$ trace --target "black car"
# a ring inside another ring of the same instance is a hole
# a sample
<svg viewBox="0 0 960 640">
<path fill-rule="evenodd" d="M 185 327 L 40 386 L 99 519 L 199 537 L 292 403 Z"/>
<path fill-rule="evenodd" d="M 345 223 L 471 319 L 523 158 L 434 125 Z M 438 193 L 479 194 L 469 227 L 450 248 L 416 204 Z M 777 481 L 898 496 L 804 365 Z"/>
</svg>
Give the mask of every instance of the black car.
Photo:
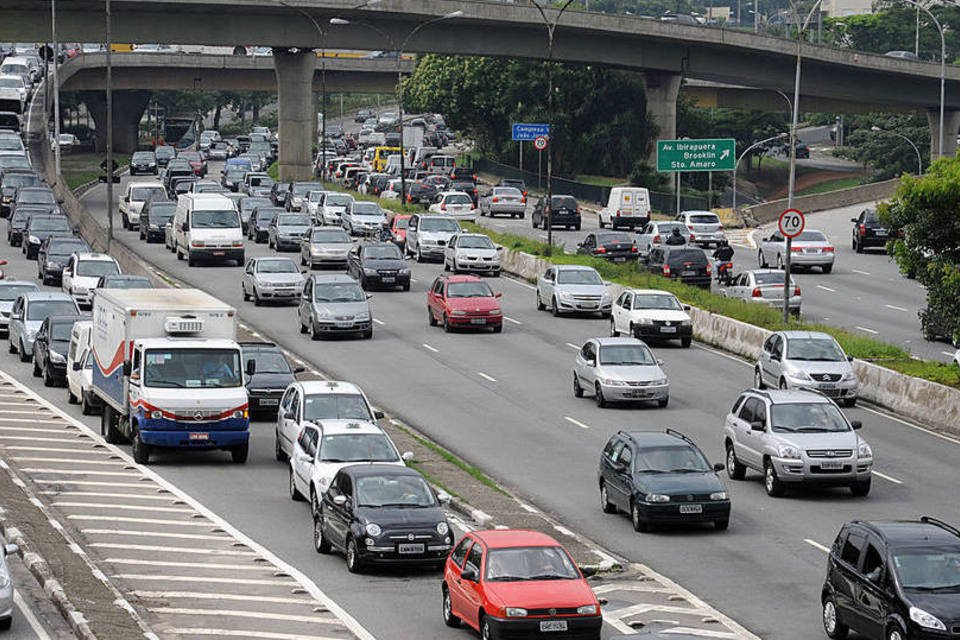
<svg viewBox="0 0 960 640">
<path fill-rule="evenodd" d="M 10 247 L 21 246 L 23 239 L 23 232 L 30 218 L 34 216 L 45 215 L 50 215 L 49 209 L 43 207 L 25 206 L 21 206 L 18 211 L 14 211 L 8 219 L 7 230 L 7 236 Z"/>
<path fill-rule="evenodd" d="M 667 278 L 678 279 L 687 284 L 709 289 L 711 282 L 711 267 L 709 258 L 702 249 L 686 245 L 668 246 L 652 248 L 648 256 L 647 269 L 651 272 Z"/>
<path fill-rule="evenodd" d="M 356 279 L 365 291 L 372 286 L 389 287 L 401 287 L 405 291 L 409 291 L 411 274 L 397 245 L 392 242 L 371 242 L 358 245 L 349 252 L 347 258 L 347 273 Z"/>
<path fill-rule="evenodd" d="M 829 552 L 826 577 L 821 594 L 823 624 L 828 638 L 843 640 L 851 630 L 866 640 L 928 640 L 954 638 L 960 633 L 960 530 L 937 519 L 925 516 L 916 521 L 852 521 L 842 527 Z"/>
<path fill-rule="evenodd" d="M 550 222 L 553 226 L 563 226 L 567 229 L 574 229 L 579 231 L 581 227 L 581 209 L 574 197 L 566 195 L 552 195 L 552 207 L 547 207 L 547 200 L 545 196 L 539 198 L 530 217 L 533 228 L 547 229 L 548 210 L 552 209 L 552 218 Z"/>
<path fill-rule="evenodd" d="M 407 203 L 427 205 L 431 204 L 435 199 L 439 192 L 436 186 L 432 184 L 424 182 L 415 182 L 413 183 L 407 182 L 407 192 L 406 199 Z"/>
<path fill-rule="evenodd" d="M 49 316 L 43 320 L 35 339 L 33 355 L 33 375 L 39 378 L 42 374 L 44 386 L 51 387 L 58 383 L 64 383 L 66 375 L 66 356 L 70 343 L 73 324 L 82 316 Z"/>
<path fill-rule="evenodd" d="M 796 145 L 796 159 L 810 159 L 810 151 L 809 147 L 805 143 L 798 141 Z"/>
<path fill-rule="evenodd" d="M 172 191 L 170 194 L 171 199 L 177 201 L 179 196 L 190 192 L 193 184 L 201 181 L 200 178 L 193 176 L 187 176 L 183 177 L 179 177 L 174 179 L 172 186 Z"/>
<path fill-rule="evenodd" d="M 245 167 L 241 165 L 232 165 L 225 168 L 221 176 L 220 185 L 233 192 L 237 192 L 242 184 L 247 171 Z"/>
<path fill-rule="evenodd" d="M 139 226 L 139 237 L 148 243 L 164 241 L 166 224 L 172 220 L 176 210 L 176 202 L 169 200 L 149 200 L 143 207 L 140 213 Z"/>
<path fill-rule="evenodd" d="M 588 234 L 578 246 L 577 253 L 596 257 L 619 263 L 638 259 L 638 250 L 635 242 L 627 233 L 620 231 L 598 231 Z"/>
<path fill-rule="evenodd" d="M 269 228 L 274 219 L 279 215 L 288 213 L 285 209 L 274 206 L 258 206 L 251 214 L 247 227 L 247 238 L 253 240 L 257 243 L 262 243 L 267 241 L 269 237 Z"/>
<path fill-rule="evenodd" d="M 93 251 L 88 243 L 81 238 L 69 236 L 49 236 L 42 242 L 37 252 L 38 272 L 38 277 L 44 285 L 48 284 L 59 285 L 63 269 L 72 253 L 84 253 Z"/>
<path fill-rule="evenodd" d="M 437 569 L 442 568 L 453 541 L 453 536 L 437 495 L 418 472 L 408 467 L 376 463 L 346 466 L 337 473 L 321 500 L 314 503 L 314 547 L 320 553 L 330 553 L 334 548 L 345 552 L 348 571 L 358 574 L 371 564 L 425 565 Z M 312 450 L 306 453 L 316 455 L 316 442 L 311 442 Z"/>
<path fill-rule="evenodd" d="M 275 206 L 284 206 L 286 202 L 287 194 L 291 184 L 290 182 L 277 182 L 272 185 L 270 193 L 270 198 Z"/>
<path fill-rule="evenodd" d="M 172 159 L 176 158 L 176 149 L 171 146 L 162 145 L 156 147 L 154 153 L 158 166 L 162 167 L 166 167 Z"/>
<path fill-rule="evenodd" d="M 731 506 L 726 487 L 717 473 L 725 468 L 723 462 L 711 466 L 694 441 L 674 430 L 661 431 L 621 430 L 608 441 L 600 457 L 598 476 L 601 506 L 605 513 L 629 513 L 635 531 L 646 531 L 654 524 L 682 524 L 711 522 L 719 531 L 728 528 Z"/>
<path fill-rule="evenodd" d="M 453 191 L 457 191 L 465 193 L 471 197 L 475 208 L 478 207 L 479 197 L 478 190 L 475 182 L 466 180 L 453 179 L 448 186 L 448 190 Z"/>
<path fill-rule="evenodd" d="M 46 238 L 57 235 L 64 236 L 73 236 L 73 230 L 68 219 L 62 215 L 31 215 L 28 220 L 22 233 L 24 241 L 22 243 L 22 252 L 26 258 L 31 260 L 36 259 L 40 246 Z"/>
<path fill-rule="evenodd" d="M 157 157 L 155 153 L 151 151 L 137 151 L 132 155 L 129 167 L 129 172 L 131 176 L 142 174 L 146 174 L 157 175 L 159 171 L 158 166 Z"/>
<path fill-rule="evenodd" d="M 393 177 L 393 176 L 386 174 L 378 174 L 368 177 L 368 188 L 367 195 L 379 196 Z"/>
<path fill-rule="evenodd" d="M 295 375 L 304 371 L 303 367 L 292 368 L 284 355 L 278 346 L 269 342 L 241 342 L 244 366 L 248 374 L 245 385 L 248 394 L 249 410 L 251 414 L 264 414 L 268 412 L 276 412 L 281 398 L 287 387 L 295 381 Z"/>
<path fill-rule="evenodd" d="M 144 276 L 125 274 L 108 274 L 100 277 L 95 289 L 146 289 L 155 288 L 149 278 Z"/>
<path fill-rule="evenodd" d="M 38 186 L 42 184 L 40 179 L 35 172 L 28 170 L 11 170 L 3 173 L 2 178 L 0 178 L 0 217 L 8 217 L 17 192 L 19 188 Z"/>
<path fill-rule="evenodd" d="M 524 180 L 520 179 L 501 178 L 495 186 L 502 187 L 512 187 L 521 191 L 525 197 L 529 194 Z"/>
<path fill-rule="evenodd" d="M 15 210 L 19 207 L 24 206 L 35 206 L 47 208 L 52 210 L 59 211 L 59 206 L 55 195 L 52 190 L 48 187 L 42 185 L 33 187 L 22 187 L 17 190 L 16 196 L 11 204 L 11 210 Z"/>
<path fill-rule="evenodd" d="M 863 210 L 858 217 L 850 219 L 854 224 L 852 234 L 852 248 L 857 253 L 862 253 L 865 249 L 874 247 L 885 248 L 886 244 L 890 237 L 888 231 L 883 226 L 875 209 L 869 208 Z"/>
<path fill-rule="evenodd" d="M 270 207 L 274 205 L 269 197 L 261 196 L 247 196 L 240 199 L 238 207 L 241 219 L 243 233 L 248 234 L 248 225 L 252 212 L 258 207 Z"/>
<path fill-rule="evenodd" d="M 469 182 L 476 185 L 477 181 L 477 176 L 474 170 L 470 167 L 464 166 L 454 167 L 448 176 L 455 182 Z"/>
</svg>

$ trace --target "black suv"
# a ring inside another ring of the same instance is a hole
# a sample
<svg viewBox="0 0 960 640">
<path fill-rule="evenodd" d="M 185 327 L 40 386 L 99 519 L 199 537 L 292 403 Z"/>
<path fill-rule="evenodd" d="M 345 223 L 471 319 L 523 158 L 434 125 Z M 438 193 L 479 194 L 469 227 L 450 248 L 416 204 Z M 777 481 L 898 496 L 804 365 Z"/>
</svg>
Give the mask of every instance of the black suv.
<svg viewBox="0 0 960 640">
<path fill-rule="evenodd" d="M 829 553 L 826 578 L 821 595 L 823 624 L 828 638 L 843 640 L 851 630 L 870 640 L 918 640 L 956 638 L 960 633 L 960 530 L 934 518 L 924 516 L 918 521 L 893 521 L 879 522 L 853 521 L 843 526 Z"/>
<path fill-rule="evenodd" d="M 545 195 L 539 198 L 531 215 L 532 227 L 546 230 L 549 209 L 553 209 L 551 222 L 552 226 L 563 226 L 567 229 L 574 229 L 579 231 L 581 227 L 581 211 L 575 197 L 567 195 L 552 195 L 552 207 L 547 207 Z"/>
<path fill-rule="evenodd" d="M 684 283 L 707 289 L 711 287 L 711 267 L 709 259 L 702 249 L 684 245 L 655 247 L 648 253 L 647 270 L 667 278 L 678 279 Z"/>
<path fill-rule="evenodd" d="M 712 522 L 717 529 L 724 530 L 728 527 L 731 505 L 726 488 L 717 472 L 724 469 L 723 462 L 711 466 L 694 441 L 674 430 L 664 431 L 620 431 L 609 440 L 600 456 L 598 480 L 602 510 L 606 513 L 626 512 L 630 514 L 635 531 L 647 531 L 654 523 L 677 524 Z"/>
<path fill-rule="evenodd" d="M 875 247 L 884 248 L 889 238 L 889 233 L 882 225 L 875 209 L 864 209 L 858 217 L 850 219 L 854 224 L 852 232 L 852 249 L 857 253 L 863 253 L 864 249 Z"/>
</svg>

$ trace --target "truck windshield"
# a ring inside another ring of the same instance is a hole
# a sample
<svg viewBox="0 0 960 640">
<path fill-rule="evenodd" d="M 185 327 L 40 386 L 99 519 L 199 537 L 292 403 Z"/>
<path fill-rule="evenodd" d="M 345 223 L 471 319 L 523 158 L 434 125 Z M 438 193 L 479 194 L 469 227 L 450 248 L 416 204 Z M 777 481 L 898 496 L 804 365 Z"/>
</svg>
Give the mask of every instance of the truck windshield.
<svg viewBox="0 0 960 640">
<path fill-rule="evenodd" d="M 238 214 L 234 211 L 198 210 L 191 213 L 192 221 L 193 228 L 235 228 L 240 226 Z"/>
<path fill-rule="evenodd" d="M 241 386 L 240 365 L 240 351 L 233 349 L 170 348 L 172 349 L 150 349 L 145 352 L 144 383 L 146 387 L 167 388 L 228 388 Z"/>
</svg>

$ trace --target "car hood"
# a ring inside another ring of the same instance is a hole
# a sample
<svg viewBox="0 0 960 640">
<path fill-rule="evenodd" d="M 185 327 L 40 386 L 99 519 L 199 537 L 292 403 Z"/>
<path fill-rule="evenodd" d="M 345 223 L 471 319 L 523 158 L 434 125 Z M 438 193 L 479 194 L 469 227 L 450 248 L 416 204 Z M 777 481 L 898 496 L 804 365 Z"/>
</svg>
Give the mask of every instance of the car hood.
<svg viewBox="0 0 960 640">
<path fill-rule="evenodd" d="M 303 226 L 287 226 L 277 227 L 278 234 L 297 235 L 303 235 L 309 228 L 308 224 Z"/>
<path fill-rule="evenodd" d="M 292 284 L 301 283 L 305 280 L 303 274 L 297 273 L 273 273 L 269 274 L 258 274 L 256 278 L 257 282 L 268 284 Z"/>
<path fill-rule="evenodd" d="M 381 270 L 398 270 L 405 267 L 404 261 L 401 259 L 367 259 L 363 261 L 363 267 L 366 268 Z"/>
<path fill-rule="evenodd" d="M 65 357 L 69 348 L 69 341 L 55 340 L 50 342 L 49 346 L 49 350 L 59 354 Z"/>
<path fill-rule="evenodd" d="M 452 309 L 470 311 L 488 311 L 500 308 L 498 299 L 491 297 L 475 297 L 473 298 L 448 298 L 448 304 Z"/>
<path fill-rule="evenodd" d="M 76 274 L 73 278 L 72 283 L 75 286 L 91 289 L 91 288 L 95 288 L 99 280 L 99 276 L 76 276 Z"/>
<path fill-rule="evenodd" d="M 601 295 L 608 292 L 606 285 L 568 284 L 558 284 L 556 287 L 556 291 L 576 295 Z"/>
<path fill-rule="evenodd" d="M 488 596 L 501 606 L 520 607 L 528 609 L 559 608 L 573 608 L 597 603 L 596 597 L 591 589 L 580 578 L 571 580 L 551 580 L 500 582 L 485 582 L 485 590 Z"/>
<path fill-rule="evenodd" d="M 774 431 L 773 434 L 782 441 L 804 449 L 851 449 L 856 453 L 861 438 L 852 430 L 843 432 L 826 432 L 792 433 Z"/>
<path fill-rule="evenodd" d="M 327 252 L 346 255 L 351 250 L 353 245 L 350 243 L 319 243 L 315 242 L 311 244 L 311 248 L 322 251 Z"/>
<path fill-rule="evenodd" d="M 439 505 L 430 507 L 357 507 L 356 512 L 357 517 L 364 523 L 375 523 L 385 530 L 397 527 L 435 528 L 436 524 L 446 521 L 445 515 Z"/>
<path fill-rule="evenodd" d="M 789 371 L 803 371 L 810 374 L 830 373 L 831 374 L 844 374 L 853 371 L 852 363 L 844 360 L 838 361 L 809 361 L 785 359 L 784 362 L 785 368 Z"/>
<path fill-rule="evenodd" d="M 632 311 L 632 313 L 642 317 L 657 321 L 665 321 L 674 322 L 689 321 L 690 318 L 686 311 L 678 310 L 650 309 L 637 309 Z"/>
<path fill-rule="evenodd" d="M 496 249 L 468 248 L 458 248 L 456 254 L 470 257 L 491 258 L 495 258 L 499 255 Z"/>
<path fill-rule="evenodd" d="M 675 494 L 707 494 L 726 490 L 724 484 L 714 471 L 705 471 L 696 473 L 639 473 L 634 475 L 636 486 L 644 493 L 658 493 L 670 495 Z"/>
<path fill-rule="evenodd" d="M 597 372 L 598 377 L 626 381 L 653 381 L 667 377 L 658 365 L 598 365 Z"/>
<path fill-rule="evenodd" d="M 0 312 L 4 313 L 9 314 L 12 308 L 14 301 L 0 301 Z"/>
<path fill-rule="evenodd" d="M 292 373 L 272 373 L 266 372 L 264 373 L 255 373 L 249 377 L 246 385 L 248 389 L 253 388 L 284 389 L 295 380 Z"/>
<path fill-rule="evenodd" d="M 420 240 L 431 240 L 436 241 L 440 240 L 447 241 L 453 236 L 455 232 L 450 232 L 442 231 L 444 232 L 430 231 L 419 231 L 418 234 Z"/>
<path fill-rule="evenodd" d="M 366 300 L 354 302 L 316 302 L 312 305 L 319 312 L 337 316 L 353 316 L 369 312 L 369 306 Z"/>
<path fill-rule="evenodd" d="M 950 629 L 950 621 L 960 619 L 960 595 L 956 592 L 922 592 L 910 590 L 906 592 L 906 598 L 913 605 L 935 616 L 946 623 Z"/>
</svg>

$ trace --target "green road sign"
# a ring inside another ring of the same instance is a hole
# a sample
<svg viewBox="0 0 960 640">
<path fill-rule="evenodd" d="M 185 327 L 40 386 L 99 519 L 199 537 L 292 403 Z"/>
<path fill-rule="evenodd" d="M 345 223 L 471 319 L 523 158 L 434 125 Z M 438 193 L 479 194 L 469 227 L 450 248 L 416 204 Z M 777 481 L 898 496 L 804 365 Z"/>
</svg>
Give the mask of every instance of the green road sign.
<svg viewBox="0 0 960 640">
<path fill-rule="evenodd" d="M 657 140 L 657 172 L 695 172 L 718 171 L 734 171 L 735 161 L 735 139 L 684 139 L 680 140 Z"/>
</svg>

